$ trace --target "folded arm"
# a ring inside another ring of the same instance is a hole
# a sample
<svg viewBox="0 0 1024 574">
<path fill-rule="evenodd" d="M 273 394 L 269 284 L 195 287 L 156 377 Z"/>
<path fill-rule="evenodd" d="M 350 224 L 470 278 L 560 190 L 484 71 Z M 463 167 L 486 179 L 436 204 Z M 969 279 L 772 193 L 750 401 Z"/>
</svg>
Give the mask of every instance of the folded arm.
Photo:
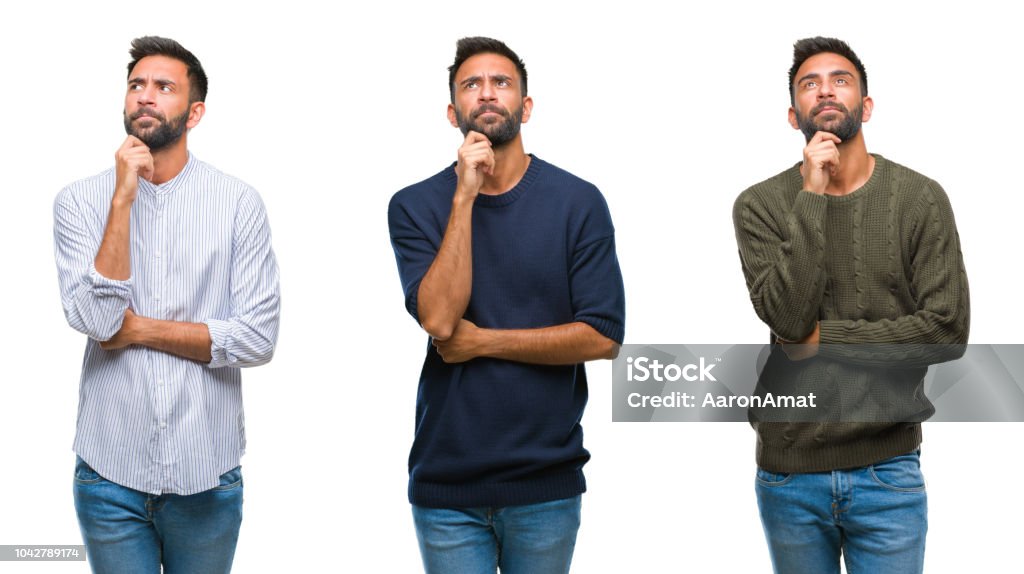
<svg viewBox="0 0 1024 574">
<path fill-rule="evenodd" d="M 565 365 L 600 359 L 611 359 L 618 355 L 619 344 L 601 334 L 588 324 L 579 322 L 534 329 L 482 329 L 464 318 L 447 340 L 432 339 L 432 343 L 446 363 L 460 363 L 480 357 L 489 357 L 533 364 L 554 365 Z"/>
</svg>

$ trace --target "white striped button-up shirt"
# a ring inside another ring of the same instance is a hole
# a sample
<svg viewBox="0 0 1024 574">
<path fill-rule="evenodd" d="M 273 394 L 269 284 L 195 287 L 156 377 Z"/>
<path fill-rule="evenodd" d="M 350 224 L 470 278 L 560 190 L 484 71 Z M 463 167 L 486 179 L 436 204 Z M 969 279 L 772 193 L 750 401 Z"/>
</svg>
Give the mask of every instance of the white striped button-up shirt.
<svg viewBox="0 0 1024 574">
<path fill-rule="evenodd" d="M 259 195 L 248 185 L 190 156 L 182 172 L 160 186 L 141 179 L 130 217 L 130 279 L 121 282 L 98 274 L 93 264 L 103 237 L 115 185 L 115 169 L 74 183 L 61 191 L 54 204 L 56 260 L 63 308 L 70 326 L 89 336 L 84 355 L 74 451 L 102 476 L 120 485 L 150 493 L 194 494 L 218 486 L 218 476 L 237 465 L 245 447 L 240 368 L 268 363 L 273 354 L 279 323 L 279 278 L 266 213 Z M 119 330 L 127 307 L 143 317 L 207 324 L 210 333 L 212 362 L 205 364 L 137 345 L 111 351 L 102 350 L 98 342 L 108 340 Z"/>
</svg>

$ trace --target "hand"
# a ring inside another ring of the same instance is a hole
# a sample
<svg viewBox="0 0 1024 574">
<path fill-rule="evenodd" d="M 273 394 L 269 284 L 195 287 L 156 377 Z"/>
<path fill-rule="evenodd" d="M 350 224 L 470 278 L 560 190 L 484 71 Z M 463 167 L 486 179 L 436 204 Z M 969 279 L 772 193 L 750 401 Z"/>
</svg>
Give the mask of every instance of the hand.
<svg viewBox="0 0 1024 574">
<path fill-rule="evenodd" d="M 840 155 L 837 145 L 843 142 L 835 135 L 828 132 L 818 131 L 803 150 L 804 160 L 800 170 L 804 180 L 803 190 L 823 195 L 832 177 L 837 173 L 840 163 Z"/>
<path fill-rule="evenodd" d="M 109 341 L 100 342 L 101 349 L 106 350 L 115 350 L 120 349 L 135 343 L 135 335 L 140 319 L 130 308 L 126 309 L 124 318 L 120 329 Z"/>
<path fill-rule="evenodd" d="M 149 149 L 141 140 L 130 134 L 115 154 L 116 170 L 115 199 L 119 199 L 128 203 L 132 203 L 136 197 L 139 177 L 149 180 L 153 177 L 154 167 L 153 159 Z"/>
<path fill-rule="evenodd" d="M 478 327 L 473 323 L 462 318 L 451 335 L 448 339 L 442 341 L 432 338 L 432 344 L 446 363 L 461 363 L 482 356 L 482 345 L 486 331 Z"/>
<path fill-rule="evenodd" d="M 776 338 L 789 359 L 793 361 L 801 361 L 813 357 L 818 353 L 820 338 L 820 323 L 816 323 L 813 331 L 808 335 L 799 341 L 795 342 L 786 341 L 780 338 Z"/>
<path fill-rule="evenodd" d="M 472 200 L 478 194 L 484 183 L 484 175 L 492 175 L 495 165 L 495 156 L 489 139 L 484 135 L 478 132 L 470 131 L 458 151 L 458 159 L 456 170 L 458 180 L 457 192 Z"/>
</svg>

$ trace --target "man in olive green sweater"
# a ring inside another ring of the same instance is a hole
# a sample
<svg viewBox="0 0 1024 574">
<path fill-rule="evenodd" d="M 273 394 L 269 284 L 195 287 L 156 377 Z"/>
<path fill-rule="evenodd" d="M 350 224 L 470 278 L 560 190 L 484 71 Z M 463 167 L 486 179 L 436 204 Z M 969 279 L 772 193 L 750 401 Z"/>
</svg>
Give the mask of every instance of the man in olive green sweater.
<svg viewBox="0 0 1024 574">
<path fill-rule="evenodd" d="M 756 487 L 760 512 L 776 573 L 838 573 L 841 554 L 850 572 L 905 573 L 922 572 L 927 524 L 927 501 L 919 464 L 920 422 L 935 411 L 922 392 L 926 365 L 956 357 L 966 343 L 969 325 L 968 286 L 952 211 L 944 191 L 936 182 L 867 150 L 860 124 L 869 120 L 873 107 L 864 66 L 846 42 L 817 37 L 797 41 L 790 76 L 790 124 L 807 136 L 802 162 L 744 191 L 735 203 L 733 216 L 743 270 L 755 312 L 771 328 L 774 346 L 760 379 L 816 391 L 830 413 L 827 419 L 753 422 L 758 434 Z"/>
</svg>

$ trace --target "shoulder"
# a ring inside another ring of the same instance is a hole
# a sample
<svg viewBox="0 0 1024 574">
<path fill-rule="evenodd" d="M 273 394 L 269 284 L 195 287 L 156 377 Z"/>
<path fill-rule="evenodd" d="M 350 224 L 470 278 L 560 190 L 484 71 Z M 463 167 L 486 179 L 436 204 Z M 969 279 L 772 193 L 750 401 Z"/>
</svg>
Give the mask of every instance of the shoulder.
<svg viewBox="0 0 1024 574">
<path fill-rule="evenodd" d="M 575 237 L 578 244 L 586 244 L 593 240 L 606 238 L 614 236 L 614 227 L 610 210 L 604 197 L 597 186 L 559 167 L 533 156 L 530 171 L 534 172 L 536 178 L 528 195 L 528 208 L 538 215 L 538 219 L 552 218 L 567 223 L 570 237 Z"/>
<path fill-rule="evenodd" d="M 410 185 L 400 190 L 393 195 L 389 204 L 389 211 L 399 207 L 411 207 L 435 204 L 446 206 L 454 194 L 456 179 L 453 163 L 428 178 Z"/>
<path fill-rule="evenodd" d="M 557 189 L 559 195 L 570 201 L 588 203 L 595 203 L 599 205 L 605 205 L 605 200 L 597 186 L 573 174 L 568 171 L 535 156 L 532 156 L 531 162 L 535 163 L 538 183 L 540 185 Z"/>
<path fill-rule="evenodd" d="M 940 184 L 934 180 L 910 168 L 886 158 L 878 154 L 873 154 L 876 160 L 876 170 L 878 165 L 884 166 L 887 176 L 901 193 L 912 199 L 930 198 L 931 199 L 946 198 L 945 192 Z"/>
<path fill-rule="evenodd" d="M 761 206 L 766 207 L 777 206 L 784 207 L 790 205 L 802 188 L 802 181 L 799 170 L 799 162 L 775 175 L 749 187 L 739 194 L 734 204 L 734 215 L 744 210 Z"/>
<path fill-rule="evenodd" d="M 239 178 L 224 172 L 210 164 L 193 157 L 185 169 L 191 173 L 185 174 L 189 179 L 191 184 L 201 188 L 204 193 L 214 193 L 234 196 L 241 200 L 254 198 L 259 201 L 259 193 L 250 185 Z"/>
<path fill-rule="evenodd" d="M 95 175 L 75 181 L 65 187 L 57 194 L 55 204 L 90 202 L 96 200 L 108 201 L 113 193 L 115 178 L 115 169 L 111 167 Z"/>
</svg>

